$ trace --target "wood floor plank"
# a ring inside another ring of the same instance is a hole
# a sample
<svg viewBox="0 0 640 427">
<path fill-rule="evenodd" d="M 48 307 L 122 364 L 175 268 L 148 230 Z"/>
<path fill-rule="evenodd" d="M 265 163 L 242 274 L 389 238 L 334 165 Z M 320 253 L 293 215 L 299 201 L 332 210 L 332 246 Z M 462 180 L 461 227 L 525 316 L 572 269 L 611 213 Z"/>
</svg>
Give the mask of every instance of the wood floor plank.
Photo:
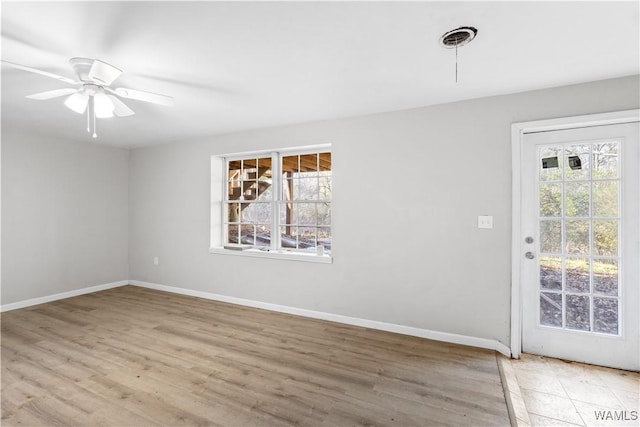
<svg viewBox="0 0 640 427">
<path fill-rule="evenodd" d="M 419 426 L 436 425 L 509 425 L 509 421 L 498 370 L 495 352 L 296 316 L 130 286 L 126 286 L 1 314 L 2 352 L 2 425 L 44 425 L 153 426 L 157 425 L 262 426 L 304 425 L 309 426 L 377 425 Z"/>
</svg>

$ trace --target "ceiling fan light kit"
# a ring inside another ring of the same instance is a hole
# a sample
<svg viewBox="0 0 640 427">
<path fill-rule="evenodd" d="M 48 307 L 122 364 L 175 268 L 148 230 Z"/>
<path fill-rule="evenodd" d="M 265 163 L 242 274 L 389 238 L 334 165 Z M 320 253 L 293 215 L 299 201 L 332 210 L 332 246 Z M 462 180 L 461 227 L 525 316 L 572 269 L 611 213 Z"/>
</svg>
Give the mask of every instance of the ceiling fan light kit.
<svg viewBox="0 0 640 427">
<path fill-rule="evenodd" d="M 88 97 L 85 93 L 77 92 L 70 96 L 65 100 L 64 105 L 73 111 L 79 114 L 83 114 L 86 111 L 88 103 Z"/>
<path fill-rule="evenodd" d="M 96 125 L 96 118 L 108 118 L 116 116 L 121 117 L 130 116 L 136 113 L 118 98 L 131 99 L 166 106 L 173 106 L 173 98 L 169 96 L 143 91 L 125 88 L 117 88 L 113 89 L 109 87 L 122 73 L 120 69 L 108 63 L 95 59 L 76 57 L 69 60 L 70 65 L 76 76 L 76 80 L 52 73 L 3 60 L 3 63 L 14 68 L 56 79 L 69 84 L 80 85 L 80 87 L 59 89 L 28 95 L 27 98 L 37 100 L 45 100 L 67 96 L 63 104 L 71 110 L 79 114 L 87 113 L 87 131 L 97 138 Z"/>
<path fill-rule="evenodd" d="M 94 95 L 92 95 L 94 100 L 95 112 L 97 118 L 110 118 L 114 116 L 114 106 L 110 99 L 103 92 L 99 92 Z"/>
</svg>

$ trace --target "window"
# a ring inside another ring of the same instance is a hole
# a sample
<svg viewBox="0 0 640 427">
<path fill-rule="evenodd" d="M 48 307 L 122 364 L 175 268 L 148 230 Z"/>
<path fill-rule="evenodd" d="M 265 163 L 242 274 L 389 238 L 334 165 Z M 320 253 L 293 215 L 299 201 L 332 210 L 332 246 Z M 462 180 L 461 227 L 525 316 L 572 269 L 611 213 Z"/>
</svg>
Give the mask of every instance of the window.
<svg viewBox="0 0 640 427">
<path fill-rule="evenodd" d="M 256 247 L 271 247 L 271 233 L 273 217 L 273 173 L 271 157 L 228 160 L 227 167 L 226 213 L 225 218 L 226 238 L 225 243 L 246 244 Z"/>
<path fill-rule="evenodd" d="M 266 252 L 321 256 L 327 258 L 332 249 L 331 214 L 332 158 L 328 148 L 321 149 L 289 151 L 225 157 L 220 164 L 224 169 L 222 200 L 221 235 L 220 246 L 230 249 L 250 249 L 249 253 Z"/>
</svg>

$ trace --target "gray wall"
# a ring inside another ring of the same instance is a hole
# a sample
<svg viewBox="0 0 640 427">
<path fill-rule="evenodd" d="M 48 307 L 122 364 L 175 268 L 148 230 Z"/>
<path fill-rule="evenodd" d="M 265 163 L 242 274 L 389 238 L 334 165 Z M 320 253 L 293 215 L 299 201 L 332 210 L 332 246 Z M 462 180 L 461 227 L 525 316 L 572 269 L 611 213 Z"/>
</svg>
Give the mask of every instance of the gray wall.
<svg viewBox="0 0 640 427">
<path fill-rule="evenodd" d="M 2 305 L 115 281 L 132 279 L 342 315 L 509 342 L 511 165 L 510 127 L 513 122 L 639 108 L 639 77 L 632 77 L 355 118 L 260 130 L 129 151 L 94 144 L 56 141 L 2 128 Z M 313 144 L 332 143 L 334 156 L 334 261 L 331 265 L 209 254 L 210 155 Z M 494 215 L 494 230 L 476 229 L 477 215 Z M 153 265 L 153 257 L 160 258 L 160 265 Z"/>
<path fill-rule="evenodd" d="M 2 305 L 112 282 L 128 279 L 128 150 L 107 147 L 94 143 L 71 143 L 9 130 L 4 125 L 2 136 Z"/>
<path fill-rule="evenodd" d="M 205 140 L 132 150 L 130 155 L 129 248 L 130 279 L 319 311 L 489 339 L 509 345 L 510 300 L 511 152 L 510 126 L 515 122 L 638 108 L 639 77 L 632 77 L 347 119 L 260 130 L 210 138 Z M 334 156 L 333 249 L 334 261 L 331 265 L 209 254 L 210 155 L 332 142 Z M 477 215 L 494 215 L 494 230 L 477 230 Z M 161 260 L 158 266 L 152 265 L 155 256 Z"/>
</svg>

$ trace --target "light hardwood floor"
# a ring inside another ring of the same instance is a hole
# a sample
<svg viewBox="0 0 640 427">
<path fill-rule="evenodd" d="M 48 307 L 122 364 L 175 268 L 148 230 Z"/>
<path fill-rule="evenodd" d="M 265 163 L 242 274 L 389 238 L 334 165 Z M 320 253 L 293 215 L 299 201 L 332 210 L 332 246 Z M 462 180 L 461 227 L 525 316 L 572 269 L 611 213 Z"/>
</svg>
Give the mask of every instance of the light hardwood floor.
<svg viewBox="0 0 640 427">
<path fill-rule="evenodd" d="M 24 425 L 116 425 L 123 426 L 168 425 L 274 426 L 293 425 L 324 426 L 379 425 L 417 426 L 440 425 L 510 425 L 495 352 L 188 297 L 130 286 L 108 290 L 1 314 L 2 422 L 3 426 Z"/>
</svg>

